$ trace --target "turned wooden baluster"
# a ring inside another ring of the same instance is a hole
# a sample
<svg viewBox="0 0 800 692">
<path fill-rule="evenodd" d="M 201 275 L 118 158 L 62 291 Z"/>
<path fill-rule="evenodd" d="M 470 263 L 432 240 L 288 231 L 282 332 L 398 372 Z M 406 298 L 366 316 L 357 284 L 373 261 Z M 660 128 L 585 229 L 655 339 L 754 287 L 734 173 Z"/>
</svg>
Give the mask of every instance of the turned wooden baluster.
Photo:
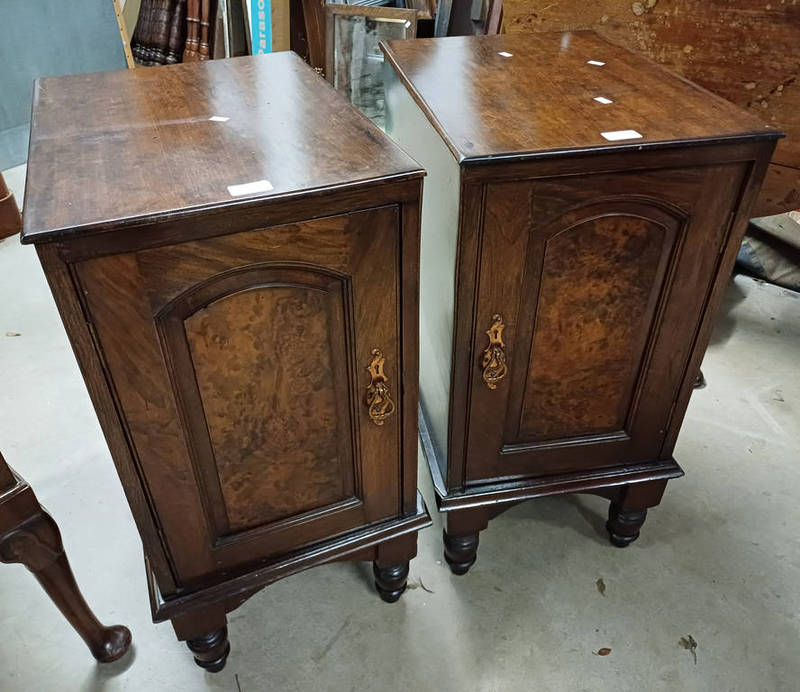
<svg viewBox="0 0 800 692">
<path fill-rule="evenodd" d="M 200 3 L 200 0 L 188 0 L 186 18 L 187 32 L 183 57 L 183 62 L 199 61 L 199 55 L 198 51 L 199 45 Z"/>
<path fill-rule="evenodd" d="M 64 550 L 58 526 L 50 516 L 39 504 L 31 487 L 13 472 L 0 453 L 0 562 L 23 564 L 30 570 L 65 617 L 86 643 L 94 657 L 102 663 L 115 661 L 125 654 L 131 643 L 131 632 L 121 624 L 107 627 L 99 622 L 85 601 L 78 587 Z"/>
<path fill-rule="evenodd" d="M 211 0 L 201 0 L 200 33 L 198 51 L 199 56 L 198 59 L 202 61 L 209 60 L 211 56 L 210 35 L 211 19 Z"/>
<path fill-rule="evenodd" d="M 187 36 L 183 58 L 184 62 L 209 60 L 211 52 L 210 41 L 211 13 L 211 0 L 188 0 L 187 9 Z"/>
</svg>

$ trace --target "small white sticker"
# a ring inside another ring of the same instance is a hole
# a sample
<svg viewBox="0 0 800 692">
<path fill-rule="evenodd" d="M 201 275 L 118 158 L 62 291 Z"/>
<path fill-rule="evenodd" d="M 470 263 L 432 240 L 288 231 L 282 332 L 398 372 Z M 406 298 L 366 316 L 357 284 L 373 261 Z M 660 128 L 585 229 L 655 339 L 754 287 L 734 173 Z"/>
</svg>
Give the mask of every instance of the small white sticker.
<svg viewBox="0 0 800 692">
<path fill-rule="evenodd" d="M 506 58 L 509 58 L 513 56 L 513 54 L 508 52 L 502 51 L 497 54 L 499 55 Z"/>
<path fill-rule="evenodd" d="M 212 122 L 226 122 L 230 119 L 229 117 L 219 116 L 213 116 L 208 119 L 208 120 Z"/>
<path fill-rule="evenodd" d="M 590 60 L 586 62 L 588 63 L 587 64 L 595 66 L 604 66 L 605 62 L 594 60 Z"/>
<path fill-rule="evenodd" d="M 231 185 L 226 188 L 231 196 L 239 196 L 267 192 L 274 189 L 272 184 L 267 180 L 260 180 L 258 181 L 236 185 Z"/>
<path fill-rule="evenodd" d="M 644 136 L 634 130 L 622 130 L 618 131 L 602 132 L 601 135 L 606 139 L 610 141 L 616 141 L 620 140 L 641 138 Z"/>
<path fill-rule="evenodd" d="M 613 103 L 613 101 L 612 100 L 602 96 L 598 96 L 600 97 L 594 97 L 593 100 L 605 105 Z"/>
</svg>

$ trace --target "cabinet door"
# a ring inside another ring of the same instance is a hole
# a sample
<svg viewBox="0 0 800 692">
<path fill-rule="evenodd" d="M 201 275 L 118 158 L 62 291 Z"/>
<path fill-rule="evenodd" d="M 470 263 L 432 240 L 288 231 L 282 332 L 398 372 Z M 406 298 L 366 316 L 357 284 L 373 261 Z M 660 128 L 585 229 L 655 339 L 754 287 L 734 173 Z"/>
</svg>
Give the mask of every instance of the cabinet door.
<svg viewBox="0 0 800 692">
<path fill-rule="evenodd" d="M 553 474 L 660 459 L 669 416 L 681 385 L 746 171 L 743 163 L 715 166 L 490 184 L 486 190 L 472 351 L 473 359 L 466 467 L 467 481 Z"/>
<path fill-rule="evenodd" d="M 400 448 L 399 235 L 397 207 L 389 207 L 89 260 L 75 266 L 139 468 L 181 585 L 207 581 L 211 573 L 229 574 L 255 563 L 400 513 Z M 370 410 L 365 400 L 367 388 L 382 364 L 387 383 Z"/>
</svg>

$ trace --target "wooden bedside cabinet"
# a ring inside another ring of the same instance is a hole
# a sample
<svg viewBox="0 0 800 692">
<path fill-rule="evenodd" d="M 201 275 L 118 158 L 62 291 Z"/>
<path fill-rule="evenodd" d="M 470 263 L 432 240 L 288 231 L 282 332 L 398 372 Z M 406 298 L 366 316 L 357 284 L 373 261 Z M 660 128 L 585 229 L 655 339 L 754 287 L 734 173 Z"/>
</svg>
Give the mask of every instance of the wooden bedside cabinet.
<svg viewBox="0 0 800 692">
<path fill-rule="evenodd" d="M 386 52 L 387 132 L 427 169 L 422 217 L 420 394 L 428 434 L 423 434 L 440 510 L 446 512 L 445 554 L 454 573 L 465 573 L 475 560 L 479 533 L 491 518 L 524 499 L 579 491 L 601 495 L 612 501 L 607 527 L 613 544 L 623 547 L 637 538 L 648 508 L 658 504 L 668 480 L 683 475 L 672 454 L 692 388 L 751 208 L 779 133 L 720 98 L 588 32 L 568 34 L 447 38 L 388 43 Z"/>
<path fill-rule="evenodd" d="M 337 560 L 373 560 L 377 589 L 385 601 L 395 601 L 405 588 L 409 560 L 416 554 L 416 531 L 431 523 L 416 487 L 417 428 L 419 203 L 423 171 L 291 52 L 248 58 L 41 80 L 35 89 L 23 240 L 35 245 L 87 384 L 143 540 L 155 622 L 168 619 L 205 669 L 221 670 L 228 652 L 226 615 L 266 584 L 314 565 Z"/>
</svg>

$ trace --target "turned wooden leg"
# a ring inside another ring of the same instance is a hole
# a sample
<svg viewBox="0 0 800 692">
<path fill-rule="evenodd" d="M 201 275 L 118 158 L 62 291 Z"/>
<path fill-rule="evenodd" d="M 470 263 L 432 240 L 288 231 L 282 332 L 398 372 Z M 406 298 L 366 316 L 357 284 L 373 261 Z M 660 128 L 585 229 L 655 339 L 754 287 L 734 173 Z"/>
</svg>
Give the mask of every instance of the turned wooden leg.
<svg viewBox="0 0 800 692">
<path fill-rule="evenodd" d="M 395 603 L 405 591 L 409 572 L 409 563 L 417 553 L 417 536 L 416 531 L 377 545 L 376 550 L 376 558 L 373 563 L 373 572 L 376 589 L 382 600 L 388 603 Z"/>
<path fill-rule="evenodd" d="M 640 483 L 623 486 L 611 501 L 608 520 L 606 526 L 611 543 L 616 546 L 623 548 L 629 545 L 639 537 L 640 530 L 646 518 L 648 508 L 658 505 L 662 497 L 667 480 Z"/>
<path fill-rule="evenodd" d="M 194 655 L 195 664 L 212 673 L 220 672 L 225 666 L 230 650 L 226 623 L 227 621 L 224 609 L 212 608 L 208 610 L 190 613 L 173 619 L 172 623 L 179 640 L 186 641 L 188 647 Z"/>
<path fill-rule="evenodd" d="M 32 490 L 25 482 L 12 474 L 0 455 L 4 479 L 13 478 L 14 484 L 0 495 L 0 562 L 22 564 L 31 571 L 67 620 L 86 643 L 95 659 L 103 663 L 115 661 L 125 654 L 131 643 L 131 633 L 126 627 L 119 625 L 107 627 L 99 622 L 85 601 L 78 587 L 64 550 L 60 533 L 56 523 L 38 503 Z"/>
<path fill-rule="evenodd" d="M 609 518 L 606 525 L 609 535 L 611 543 L 618 547 L 625 547 L 634 541 L 639 537 L 641 527 L 646 519 L 647 509 L 635 510 L 627 510 L 621 507 L 616 503 L 612 502 L 609 509 Z"/>
<path fill-rule="evenodd" d="M 444 554 L 446 560 L 452 572 L 457 575 L 462 575 L 466 573 L 476 561 L 479 542 L 479 533 L 468 534 L 461 536 L 452 536 L 448 534 L 446 530 L 443 530 Z"/>
<path fill-rule="evenodd" d="M 186 641 L 188 647 L 194 655 L 195 663 L 209 672 L 215 673 L 221 671 L 225 666 L 230 650 L 230 645 L 228 639 L 226 611 L 221 607 L 212 607 L 204 610 L 192 612 L 172 619 L 173 627 L 179 640 Z"/>
<path fill-rule="evenodd" d="M 409 562 L 406 562 L 393 565 L 381 566 L 377 561 L 373 563 L 373 572 L 375 579 L 376 588 L 382 600 L 388 603 L 395 603 L 405 591 L 409 572 Z"/>
<path fill-rule="evenodd" d="M 227 636 L 227 626 L 195 639 L 187 640 L 187 645 L 194 655 L 194 659 L 197 665 L 213 673 L 221 671 L 225 666 L 230 650 L 230 645 Z"/>
<path fill-rule="evenodd" d="M 446 516 L 446 527 L 443 532 L 444 550 L 444 556 L 452 572 L 457 575 L 465 575 L 476 561 L 479 542 L 479 532 L 488 526 L 489 515 L 485 508 L 472 508 L 465 510 L 459 510 L 448 512 Z"/>
</svg>

